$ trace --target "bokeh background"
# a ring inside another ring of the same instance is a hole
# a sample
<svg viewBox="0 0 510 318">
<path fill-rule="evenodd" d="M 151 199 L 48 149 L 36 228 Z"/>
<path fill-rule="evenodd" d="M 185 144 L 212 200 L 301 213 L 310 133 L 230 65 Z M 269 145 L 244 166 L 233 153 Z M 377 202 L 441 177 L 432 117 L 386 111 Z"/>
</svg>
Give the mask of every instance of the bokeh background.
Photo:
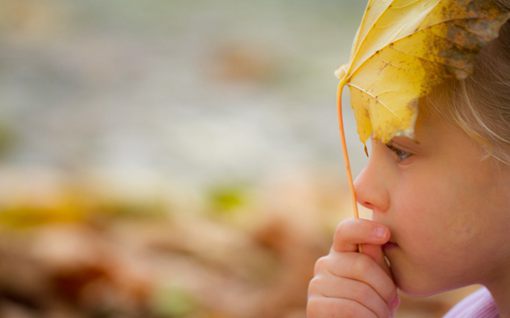
<svg viewBox="0 0 510 318">
<path fill-rule="evenodd" d="M 306 290 L 316 258 L 327 253 L 335 224 L 350 213 L 336 118 L 336 81 L 332 72 L 348 58 L 351 42 L 365 5 L 362 0 L 320 1 L 153 0 L 143 2 L 132 0 L 0 0 L 0 317 L 239 317 L 296 318 L 305 316 Z M 463 292 L 418 300 L 404 297 L 399 317 L 440 317 Z M 348 109 L 346 122 L 355 175 L 366 162 Z"/>
</svg>

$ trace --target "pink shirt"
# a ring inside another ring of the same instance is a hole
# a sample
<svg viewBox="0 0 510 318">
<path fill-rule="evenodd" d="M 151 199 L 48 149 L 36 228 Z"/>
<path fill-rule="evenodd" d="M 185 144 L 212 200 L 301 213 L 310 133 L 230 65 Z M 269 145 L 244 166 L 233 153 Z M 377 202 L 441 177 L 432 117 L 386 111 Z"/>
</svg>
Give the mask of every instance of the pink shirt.
<svg viewBox="0 0 510 318">
<path fill-rule="evenodd" d="M 467 318 L 471 317 L 484 318 L 495 318 L 500 317 L 495 303 L 489 291 L 485 288 L 481 288 L 481 289 L 468 296 L 452 308 L 443 318 Z"/>
</svg>

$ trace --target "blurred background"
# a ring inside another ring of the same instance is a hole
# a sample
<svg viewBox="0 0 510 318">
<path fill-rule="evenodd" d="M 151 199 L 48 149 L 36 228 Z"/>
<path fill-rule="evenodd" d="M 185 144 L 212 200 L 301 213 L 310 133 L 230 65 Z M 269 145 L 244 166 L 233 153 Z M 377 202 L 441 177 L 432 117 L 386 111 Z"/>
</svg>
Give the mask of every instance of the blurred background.
<svg viewBox="0 0 510 318">
<path fill-rule="evenodd" d="M 331 236 L 338 221 L 350 215 L 350 204 L 346 187 L 336 117 L 336 80 L 332 72 L 347 60 L 352 41 L 364 7 L 364 1 L 303 0 L 257 1 L 216 0 L 86 1 L 42 0 L 0 0 L 0 317 L 240 317 L 294 318 L 305 317 L 306 291 L 316 258 L 328 252 Z M 457 293 L 419 300 L 404 298 L 400 317 L 440 317 L 461 295 Z M 347 110 L 345 115 L 354 174 L 358 172 L 366 161 L 356 134 L 352 114 Z"/>
</svg>

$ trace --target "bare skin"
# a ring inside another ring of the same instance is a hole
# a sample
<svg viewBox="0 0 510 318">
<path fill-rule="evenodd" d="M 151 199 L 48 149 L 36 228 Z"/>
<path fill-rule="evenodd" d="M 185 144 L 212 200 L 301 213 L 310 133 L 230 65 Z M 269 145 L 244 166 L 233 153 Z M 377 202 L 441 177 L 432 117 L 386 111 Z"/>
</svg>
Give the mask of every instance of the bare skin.
<svg viewBox="0 0 510 318">
<path fill-rule="evenodd" d="M 499 163 L 491 157 L 487 158 L 483 148 L 456 126 L 433 114 L 419 117 L 414 140 L 402 137 L 395 138 L 387 145 L 372 140 L 372 151 L 368 164 L 354 182 L 359 203 L 372 210 L 372 221 L 364 220 L 359 222 L 348 220 L 341 223 L 336 231 L 331 252 L 317 262 L 315 275 L 310 284 L 307 318 L 345 317 L 391 317 L 395 309 L 396 288 L 410 295 L 426 296 L 473 284 L 484 284 L 492 294 L 499 308 L 501 317 L 510 317 L 510 246 L 504 243 L 510 239 L 510 167 Z M 383 238 L 377 238 L 371 234 L 378 224 L 386 230 Z M 356 253 L 356 244 L 364 244 L 363 254 Z M 384 262 L 385 255 L 391 264 L 391 272 Z"/>
<path fill-rule="evenodd" d="M 368 220 L 347 220 L 339 224 L 335 233 L 333 245 L 329 254 L 319 259 L 315 267 L 315 275 L 309 286 L 309 299 L 307 309 L 307 318 L 338 317 L 391 317 L 398 304 L 397 289 L 391 278 L 388 268 L 384 261 L 381 246 L 389 240 L 390 233 L 388 228 Z M 363 243 L 364 254 L 357 253 L 357 245 Z"/>
</svg>

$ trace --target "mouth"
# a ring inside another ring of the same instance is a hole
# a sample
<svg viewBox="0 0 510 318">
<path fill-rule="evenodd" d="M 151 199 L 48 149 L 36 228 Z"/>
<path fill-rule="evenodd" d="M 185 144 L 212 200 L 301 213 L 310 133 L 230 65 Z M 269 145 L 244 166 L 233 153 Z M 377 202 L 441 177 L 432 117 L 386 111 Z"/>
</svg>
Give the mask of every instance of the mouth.
<svg viewBox="0 0 510 318">
<path fill-rule="evenodd" d="M 400 246 L 397 243 L 390 241 L 386 243 L 382 246 L 382 247 L 384 251 L 386 251 L 397 248 Z"/>
</svg>

